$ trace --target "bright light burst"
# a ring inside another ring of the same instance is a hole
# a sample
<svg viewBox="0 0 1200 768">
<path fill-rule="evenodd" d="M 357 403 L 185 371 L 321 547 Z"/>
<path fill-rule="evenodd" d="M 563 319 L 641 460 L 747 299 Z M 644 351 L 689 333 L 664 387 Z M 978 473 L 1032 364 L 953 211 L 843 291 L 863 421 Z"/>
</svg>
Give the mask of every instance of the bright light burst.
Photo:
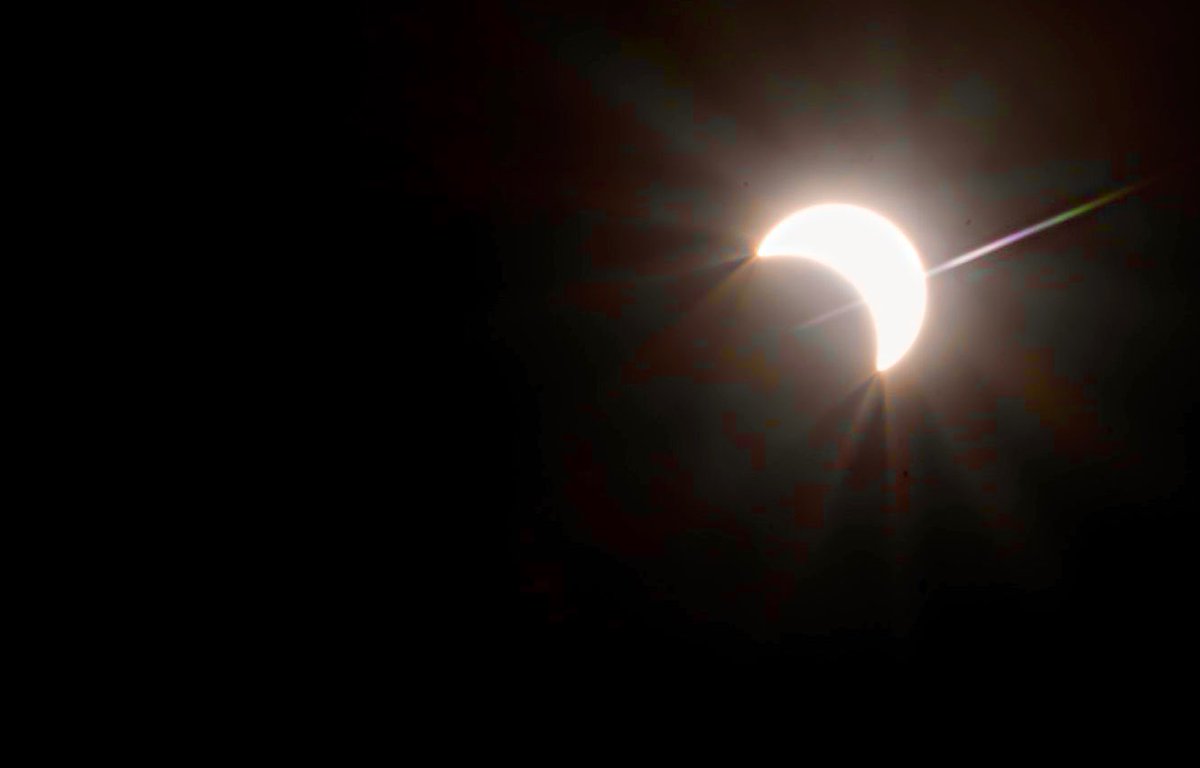
<svg viewBox="0 0 1200 768">
<path fill-rule="evenodd" d="M 806 208 L 784 219 L 769 232 L 757 250 L 759 257 L 793 256 L 811 259 L 834 270 L 854 286 L 871 311 L 876 331 L 877 353 L 876 370 L 883 371 L 898 362 L 915 341 L 923 321 L 926 303 L 925 271 L 916 249 L 899 228 L 878 213 L 857 206 L 842 204 L 825 204 Z"/>
</svg>

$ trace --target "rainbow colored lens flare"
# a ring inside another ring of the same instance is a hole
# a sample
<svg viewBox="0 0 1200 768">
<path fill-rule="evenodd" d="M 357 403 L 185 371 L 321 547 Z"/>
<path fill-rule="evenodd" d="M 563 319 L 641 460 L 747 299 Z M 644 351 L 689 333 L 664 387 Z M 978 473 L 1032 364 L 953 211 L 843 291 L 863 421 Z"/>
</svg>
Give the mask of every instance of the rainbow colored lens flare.
<svg viewBox="0 0 1200 768">
<path fill-rule="evenodd" d="M 931 277 L 954 268 L 961 266 L 1037 233 L 1085 214 L 1123 197 L 1146 185 L 1149 181 L 1143 181 L 1107 194 L 1062 213 L 954 258 L 928 271 L 925 276 Z"/>
<path fill-rule="evenodd" d="M 971 262 L 1042 231 L 1083 215 L 1122 198 L 1148 185 L 1161 177 L 1153 177 L 1106 194 L 1052 217 L 949 260 L 926 272 L 925 277 L 932 277 Z M 849 311 L 865 305 L 864 301 L 856 301 L 823 314 L 803 323 L 794 329 L 798 331 L 820 324 Z"/>
</svg>

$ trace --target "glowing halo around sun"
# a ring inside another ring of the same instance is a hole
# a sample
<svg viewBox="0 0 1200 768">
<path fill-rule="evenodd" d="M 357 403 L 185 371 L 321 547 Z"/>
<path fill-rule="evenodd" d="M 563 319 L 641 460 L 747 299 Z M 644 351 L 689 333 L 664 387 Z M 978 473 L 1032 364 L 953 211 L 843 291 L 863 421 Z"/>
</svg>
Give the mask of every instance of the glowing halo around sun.
<svg viewBox="0 0 1200 768">
<path fill-rule="evenodd" d="M 923 322 L 927 297 L 925 269 L 916 249 L 900 229 L 883 216 L 864 208 L 846 204 L 822 204 L 803 209 L 785 218 L 769 232 L 757 249 L 758 257 L 796 256 L 811 259 L 833 270 L 854 286 L 871 313 L 876 335 L 876 369 L 883 371 L 895 365 L 914 344 Z"/>
</svg>

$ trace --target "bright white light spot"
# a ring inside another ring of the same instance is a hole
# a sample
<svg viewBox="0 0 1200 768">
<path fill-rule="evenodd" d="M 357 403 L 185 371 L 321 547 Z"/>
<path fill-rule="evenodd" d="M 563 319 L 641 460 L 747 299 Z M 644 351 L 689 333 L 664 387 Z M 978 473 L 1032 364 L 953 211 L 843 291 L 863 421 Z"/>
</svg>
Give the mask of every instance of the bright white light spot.
<svg viewBox="0 0 1200 768">
<path fill-rule="evenodd" d="M 913 344 L 922 325 L 926 304 L 925 271 L 916 249 L 899 228 L 882 216 L 867 209 L 845 204 L 823 204 L 804 209 L 786 218 L 772 229 L 758 248 L 758 257 L 795 256 L 812 259 L 834 270 L 854 286 L 870 310 L 875 328 L 877 345 L 876 366 L 881 372 L 898 362 Z"/>
</svg>

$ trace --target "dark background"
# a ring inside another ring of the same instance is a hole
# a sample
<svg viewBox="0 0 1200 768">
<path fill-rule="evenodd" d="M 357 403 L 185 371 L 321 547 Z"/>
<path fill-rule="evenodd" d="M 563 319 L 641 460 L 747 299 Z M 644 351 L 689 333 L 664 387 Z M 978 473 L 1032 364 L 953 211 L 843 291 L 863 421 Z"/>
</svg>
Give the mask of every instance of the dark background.
<svg viewBox="0 0 1200 768">
<path fill-rule="evenodd" d="M 356 39 L 360 67 L 350 124 L 354 182 L 344 246 L 388 273 L 381 290 L 397 308 L 387 359 L 397 373 L 398 560 L 422 552 L 436 561 L 416 578 L 430 611 L 412 622 L 463 661 L 502 674 L 563 676 L 727 666 L 811 675 L 852 670 L 923 669 L 1002 679 L 1025 669 L 1140 678 L 1175 674 L 1191 651 L 1191 537 L 1183 522 L 1194 503 L 1197 207 L 1193 173 L 1198 65 L 1186 8 L 1159 3 L 521 3 L 363 4 Z M 838 199 L 879 210 L 908 232 L 929 267 L 1119 187 L 1153 177 L 1159 180 L 1118 202 L 931 280 L 928 313 L 919 341 L 894 371 L 872 377 L 873 335 L 862 312 L 797 331 L 803 322 L 854 297 L 848 287 L 804 262 L 746 263 L 757 241 L 784 215 L 807 204 Z M 434 517 L 437 534 L 415 534 L 404 521 Z"/>
</svg>

